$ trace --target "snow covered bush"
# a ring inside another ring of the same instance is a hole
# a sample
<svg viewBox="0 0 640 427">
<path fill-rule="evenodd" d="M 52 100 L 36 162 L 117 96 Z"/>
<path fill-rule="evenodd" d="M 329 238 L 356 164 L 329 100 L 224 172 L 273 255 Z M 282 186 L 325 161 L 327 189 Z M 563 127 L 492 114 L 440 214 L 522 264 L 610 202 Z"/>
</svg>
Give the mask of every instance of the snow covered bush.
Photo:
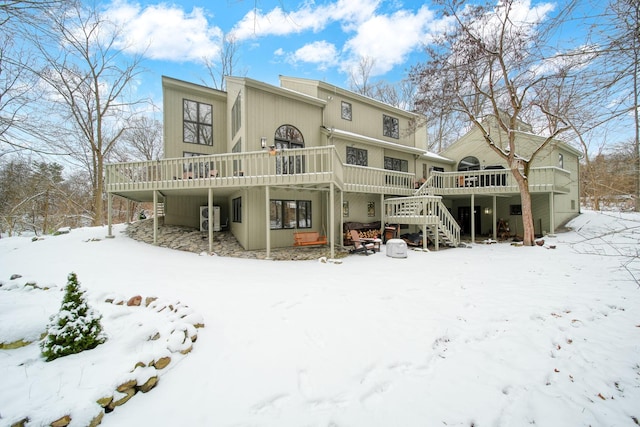
<svg viewBox="0 0 640 427">
<path fill-rule="evenodd" d="M 84 291 L 80 287 L 75 273 L 69 273 L 68 280 L 60 311 L 50 317 L 50 322 L 47 328 L 47 335 L 41 343 L 42 353 L 48 362 L 60 357 L 77 353 L 94 348 L 106 340 L 101 323 L 102 316 L 92 309 L 85 300 Z"/>
</svg>

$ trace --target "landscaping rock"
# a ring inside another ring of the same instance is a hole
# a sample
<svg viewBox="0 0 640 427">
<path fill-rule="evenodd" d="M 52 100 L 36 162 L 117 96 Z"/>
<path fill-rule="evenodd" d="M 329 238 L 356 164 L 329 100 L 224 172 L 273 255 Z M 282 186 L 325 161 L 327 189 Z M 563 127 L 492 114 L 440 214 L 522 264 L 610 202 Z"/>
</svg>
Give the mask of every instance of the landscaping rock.
<svg viewBox="0 0 640 427">
<path fill-rule="evenodd" d="M 144 384 L 138 387 L 138 390 L 144 393 L 148 392 L 156 386 L 158 382 L 158 378 L 157 376 L 153 376 L 148 379 Z"/>
<path fill-rule="evenodd" d="M 68 415 L 66 415 L 62 417 L 55 421 L 50 424 L 51 427 L 65 427 L 69 425 L 71 421 L 71 417 Z"/>
<path fill-rule="evenodd" d="M 127 306 L 140 306 L 142 301 L 142 297 L 140 295 L 136 295 L 136 296 L 130 298 L 127 303 Z"/>
</svg>

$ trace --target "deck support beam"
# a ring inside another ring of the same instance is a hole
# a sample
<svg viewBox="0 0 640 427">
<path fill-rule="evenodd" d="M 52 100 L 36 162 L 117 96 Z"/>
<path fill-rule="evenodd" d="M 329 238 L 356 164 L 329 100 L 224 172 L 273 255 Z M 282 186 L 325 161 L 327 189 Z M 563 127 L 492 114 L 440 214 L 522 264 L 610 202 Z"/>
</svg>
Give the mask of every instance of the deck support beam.
<svg viewBox="0 0 640 427">
<path fill-rule="evenodd" d="M 330 254 L 330 258 L 333 259 L 335 258 L 335 236 L 336 232 L 335 227 L 335 185 L 332 181 L 330 184 L 329 207 L 329 228 L 330 232 L 329 234 Z"/>
<path fill-rule="evenodd" d="M 344 191 L 340 191 L 340 229 L 339 227 L 340 233 L 340 245 L 342 249 L 344 246 L 344 234 L 343 236 L 344 230 Z"/>
<path fill-rule="evenodd" d="M 554 194 L 552 191 L 549 195 L 550 223 L 550 228 L 549 233 L 551 234 L 555 234 L 555 216 L 554 209 L 555 211 L 554 202 Z M 542 234 L 542 232 L 544 230 L 540 230 Z"/>
<path fill-rule="evenodd" d="M 380 193 L 380 221 L 381 223 L 379 233 L 380 238 L 382 239 L 384 235 L 385 225 L 384 216 L 385 218 L 385 202 L 384 193 Z"/>
<path fill-rule="evenodd" d="M 153 245 L 157 245 L 158 224 L 157 211 L 158 197 L 158 193 L 155 189 L 153 192 Z"/>
<path fill-rule="evenodd" d="M 497 241 L 497 198 L 494 194 L 492 197 L 492 218 L 493 224 L 492 222 L 493 236 L 493 240 Z"/>
<path fill-rule="evenodd" d="M 471 210 L 470 208 L 471 214 L 471 242 L 475 244 L 475 194 L 472 193 L 471 196 Z"/>
<path fill-rule="evenodd" d="M 266 237 L 265 241 L 266 245 L 266 259 L 269 260 L 271 259 L 270 253 L 271 249 L 271 243 L 270 238 L 271 234 L 270 229 L 270 187 L 265 185 L 265 223 Z"/>
<path fill-rule="evenodd" d="M 106 238 L 112 238 L 116 237 L 112 234 L 112 214 L 113 194 L 111 193 L 107 193 L 107 212 L 108 226 L 108 230 Z"/>
<path fill-rule="evenodd" d="M 213 200 L 213 188 L 208 188 L 208 231 L 208 250 L 209 254 L 213 253 L 213 231 L 214 223 Z"/>
</svg>

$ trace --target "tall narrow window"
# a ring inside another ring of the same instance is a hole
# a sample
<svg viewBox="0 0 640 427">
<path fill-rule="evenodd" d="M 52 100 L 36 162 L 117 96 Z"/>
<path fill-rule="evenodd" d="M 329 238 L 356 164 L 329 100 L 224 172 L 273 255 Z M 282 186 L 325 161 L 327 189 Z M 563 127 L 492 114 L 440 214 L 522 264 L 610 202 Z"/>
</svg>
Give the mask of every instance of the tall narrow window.
<svg viewBox="0 0 640 427">
<path fill-rule="evenodd" d="M 304 148 L 304 138 L 301 132 L 295 127 L 291 125 L 281 125 L 276 131 L 274 137 L 275 145 L 278 150 L 282 150 L 300 148 Z M 306 169 L 306 161 L 304 155 L 286 156 L 283 155 L 276 158 L 276 172 L 279 174 L 289 174 L 304 173 Z"/>
<path fill-rule="evenodd" d="M 559 153 L 558 158 L 558 167 L 562 169 L 564 168 L 564 161 L 563 154 L 561 153 Z"/>
<path fill-rule="evenodd" d="M 383 135 L 392 138 L 399 139 L 399 119 L 391 116 L 383 115 Z"/>
<path fill-rule="evenodd" d="M 241 223 L 242 221 L 242 200 L 239 196 L 238 198 L 234 198 L 232 201 L 232 221 L 236 223 Z"/>
<path fill-rule="evenodd" d="M 241 175 L 243 174 L 242 167 L 242 161 L 238 159 L 234 159 L 233 162 L 233 171 L 234 175 Z M 232 153 L 241 153 L 242 151 L 242 139 L 240 138 L 237 143 L 236 143 L 232 149 Z"/>
<path fill-rule="evenodd" d="M 183 141 L 186 143 L 191 143 L 205 145 L 213 145 L 212 112 L 212 105 L 184 99 L 183 102 Z"/>
<path fill-rule="evenodd" d="M 232 108 L 232 116 L 231 114 L 232 122 L 232 138 L 236 135 L 242 124 L 241 121 L 241 93 L 239 93 L 236 99 Z"/>
</svg>

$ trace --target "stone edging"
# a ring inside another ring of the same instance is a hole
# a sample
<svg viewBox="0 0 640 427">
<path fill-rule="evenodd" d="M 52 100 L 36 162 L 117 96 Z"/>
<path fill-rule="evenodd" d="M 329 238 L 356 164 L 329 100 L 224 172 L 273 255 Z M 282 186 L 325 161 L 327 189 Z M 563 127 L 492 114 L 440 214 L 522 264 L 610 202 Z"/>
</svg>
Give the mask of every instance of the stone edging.
<svg viewBox="0 0 640 427">
<path fill-rule="evenodd" d="M 170 311 L 175 317 L 174 324 L 168 337 L 162 337 L 159 332 L 147 338 L 150 342 L 165 338 L 167 351 L 157 355 L 151 360 L 138 361 L 127 375 L 123 375 L 118 385 L 113 392 L 97 400 L 97 404 L 102 408 L 90 422 L 89 427 L 95 427 L 101 423 L 105 413 L 109 413 L 127 402 L 138 392 L 146 393 L 157 386 L 159 379 L 159 371 L 164 369 L 172 362 L 172 355 L 178 354 L 185 355 L 193 350 L 193 345 L 197 340 L 197 329 L 205 327 L 203 318 L 188 307 L 179 303 L 167 303 L 160 300 L 156 297 L 148 297 L 143 300 L 139 294 L 126 300 L 116 297 L 107 298 L 105 302 L 110 304 L 145 308 L 160 313 Z M 72 417 L 67 414 L 57 419 L 50 424 L 51 427 L 66 427 L 71 423 Z M 11 427 L 26 427 L 30 421 L 28 416 L 11 425 Z"/>
</svg>

